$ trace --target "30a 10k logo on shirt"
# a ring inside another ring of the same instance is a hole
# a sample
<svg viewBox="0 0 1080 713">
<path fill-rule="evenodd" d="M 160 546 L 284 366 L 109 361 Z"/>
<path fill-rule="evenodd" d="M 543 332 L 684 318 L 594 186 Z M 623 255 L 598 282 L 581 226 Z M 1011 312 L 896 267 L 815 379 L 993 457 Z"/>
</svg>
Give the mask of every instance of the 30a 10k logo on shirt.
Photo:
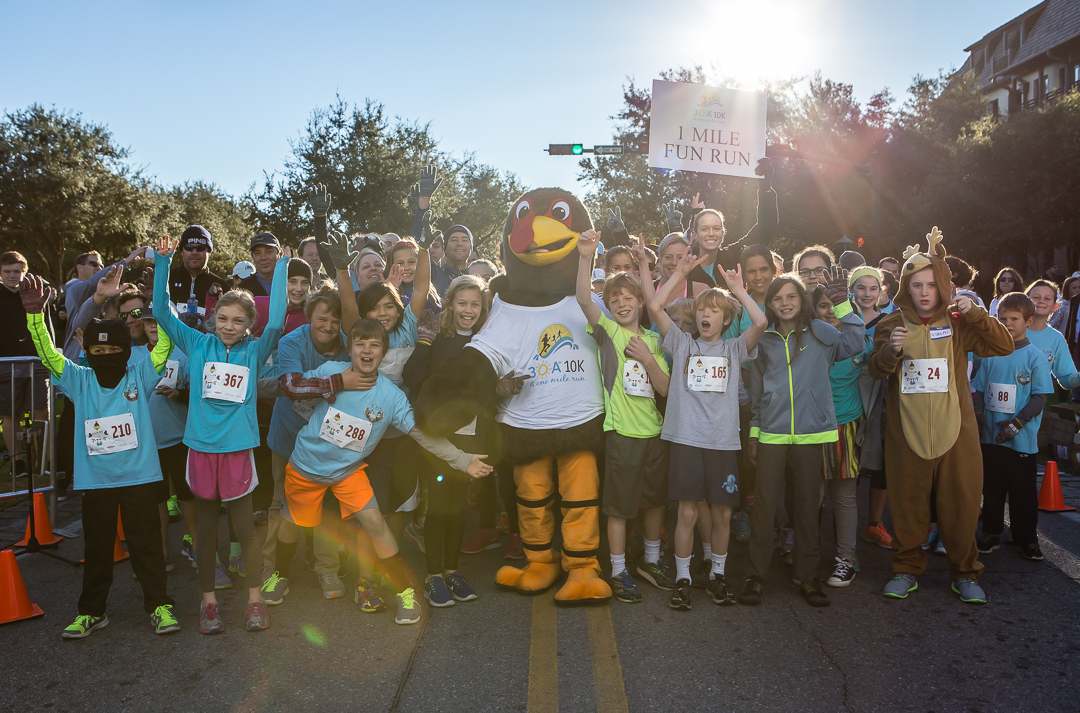
<svg viewBox="0 0 1080 713">
<path fill-rule="evenodd" d="M 576 343 L 569 328 L 562 324 L 556 323 L 545 328 L 541 333 L 537 343 L 536 354 L 532 357 L 529 372 L 530 379 L 525 385 L 539 386 L 549 383 L 571 381 L 584 381 L 585 364 L 583 358 L 576 355 L 580 348 Z"/>
</svg>

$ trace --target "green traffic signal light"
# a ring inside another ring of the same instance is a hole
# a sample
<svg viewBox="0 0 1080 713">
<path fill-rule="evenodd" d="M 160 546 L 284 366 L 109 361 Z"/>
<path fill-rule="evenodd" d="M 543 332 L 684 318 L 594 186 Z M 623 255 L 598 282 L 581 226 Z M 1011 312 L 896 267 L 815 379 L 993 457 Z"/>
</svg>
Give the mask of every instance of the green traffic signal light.
<svg viewBox="0 0 1080 713">
<path fill-rule="evenodd" d="M 571 151 L 573 155 L 581 155 L 583 152 L 583 144 L 573 144 L 571 147 Z"/>
</svg>

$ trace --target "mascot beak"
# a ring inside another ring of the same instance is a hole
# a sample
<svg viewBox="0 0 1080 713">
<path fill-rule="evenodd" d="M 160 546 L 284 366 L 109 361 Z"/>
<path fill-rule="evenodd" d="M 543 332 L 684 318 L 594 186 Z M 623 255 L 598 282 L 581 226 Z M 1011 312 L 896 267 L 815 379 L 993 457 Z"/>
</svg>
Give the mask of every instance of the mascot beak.
<svg viewBox="0 0 1080 713">
<path fill-rule="evenodd" d="M 559 261 L 575 249 L 580 234 L 571 230 L 562 223 L 547 216 L 535 216 L 531 223 L 532 240 L 527 243 L 520 239 L 523 235 L 511 235 L 510 242 L 513 253 L 521 261 L 534 266 L 548 265 Z"/>
</svg>

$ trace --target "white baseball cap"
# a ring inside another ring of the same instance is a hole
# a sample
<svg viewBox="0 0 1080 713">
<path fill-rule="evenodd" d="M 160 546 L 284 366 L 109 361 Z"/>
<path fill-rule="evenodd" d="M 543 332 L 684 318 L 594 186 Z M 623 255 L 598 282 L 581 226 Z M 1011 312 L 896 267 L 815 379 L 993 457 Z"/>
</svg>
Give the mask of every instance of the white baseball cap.
<svg viewBox="0 0 1080 713">
<path fill-rule="evenodd" d="M 592 279 L 592 283 L 599 282 L 606 282 L 606 273 L 604 269 L 597 268 L 593 270 Z"/>
<path fill-rule="evenodd" d="M 250 261 L 241 261 L 236 264 L 233 269 L 231 274 L 227 277 L 239 277 L 241 280 L 246 279 L 256 272 L 255 266 Z"/>
</svg>

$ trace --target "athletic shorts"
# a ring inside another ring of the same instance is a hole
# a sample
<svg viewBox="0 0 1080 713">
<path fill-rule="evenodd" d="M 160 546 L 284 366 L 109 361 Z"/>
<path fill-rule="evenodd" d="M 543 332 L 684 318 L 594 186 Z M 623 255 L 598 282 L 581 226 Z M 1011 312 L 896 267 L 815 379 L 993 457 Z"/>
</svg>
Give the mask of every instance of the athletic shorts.
<svg viewBox="0 0 1080 713">
<path fill-rule="evenodd" d="M 737 452 L 706 449 L 671 442 L 668 473 L 668 499 L 682 501 L 699 501 L 704 500 L 710 504 L 724 505 L 734 507 L 739 505 L 739 494 Z"/>
<path fill-rule="evenodd" d="M 649 438 L 637 438 L 624 436 L 609 430 L 605 435 L 605 477 L 603 491 L 603 513 L 609 516 L 628 520 L 636 518 L 640 511 L 665 506 L 668 498 L 667 485 L 669 444 L 658 436 Z"/>
<path fill-rule="evenodd" d="M 420 470 L 420 461 L 415 451 L 409 446 L 415 443 L 409 436 L 382 439 L 365 459 L 367 469 L 366 473 L 381 513 L 410 512 L 416 509 L 419 499 L 419 487 L 417 474 Z"/>
<path fill-rule="evenodd" d="M 23 414 L 48 408 L 48 397 L 47 388 L 50 375 L 46 368 L 40 364 L 23 363 L 15 364 L 0 364 L 0 415 L 10 418 L 14 409 L 16 420 Z M 31 369 L 33 374 L 33 387 L 31 390 Z M 14 386 L 14 402 L 13 399 L 13 384 Z"/>
<path fill-rule="evenodd" d="M 861 417 L 854 421 L 838 426 L 838 441 L 823 444 L 823 452 L 822 475 L 825 480 L 854 478 L 858 476 L 861 447 L 856 442 L 856 433 L 862 421 Z"/>
<path fill-rule="evenodd" d="M 315 527 L 321 522 L 323 499 L 328 490 L 338 499 L 342 519 L 346 519 L 355 513 L 377 505 L 373 498 L 373 492 L 365 472 L 366 466 L 362 465 L 352 474 L 333 484 L 315 483 L 301 476 L 289 463 L 285 471 L 284 491 L 285 495 L 281 507 L 281 517 L 301 527 Z"/>
<path fill-rule="evenodd" d="M 186 481 L 193 495 L 198 499 L 229 501 L 241 498 L 251 493 L 258 484 L 252 449 L 225 453 L 203 453 L 189 448 L 187 459 Z"/>
<path fill-rule="evenodd" d="M 186 481 L 186 469 L 188 450 L 187 446 L 182 443 L 158 449 L 159 461 L 163 476 L 167 499 L 170 485 L 180 501 L 188 502 L 195 499 Z"/>
</svg>

